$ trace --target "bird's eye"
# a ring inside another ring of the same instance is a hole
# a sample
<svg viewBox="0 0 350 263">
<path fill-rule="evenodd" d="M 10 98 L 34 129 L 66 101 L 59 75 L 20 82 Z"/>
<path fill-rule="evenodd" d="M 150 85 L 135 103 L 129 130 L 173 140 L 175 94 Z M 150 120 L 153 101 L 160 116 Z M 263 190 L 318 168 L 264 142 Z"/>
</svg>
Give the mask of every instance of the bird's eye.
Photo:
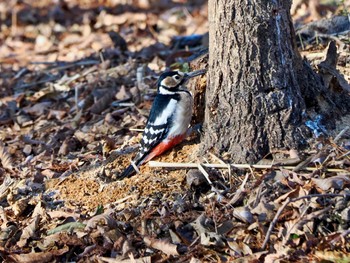
<svg viewBox="0 0 350 263">
<path fill-rule="evenodd" d="M 174 76 L 175 80 L 179 80 L 180 78 L 180 76 L 178 75 L 176 75 Z"/>
</svg>

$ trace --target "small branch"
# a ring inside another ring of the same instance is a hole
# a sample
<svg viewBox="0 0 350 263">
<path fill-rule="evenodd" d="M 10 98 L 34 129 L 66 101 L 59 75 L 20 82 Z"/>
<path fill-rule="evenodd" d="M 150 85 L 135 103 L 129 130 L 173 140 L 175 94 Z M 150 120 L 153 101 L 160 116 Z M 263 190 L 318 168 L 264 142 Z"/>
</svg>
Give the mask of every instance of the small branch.
<svg viewBox="0 0 350 263">
<path fill-rule="evenodd" d="M 334 139 L 334 141 L 335 143 L 339 141 L 342 137 L 350 128 L 349 126 L 347 126 L 340 132 L 339 133 Z"/>
<path fill-rule="evenodd" d="M 287 199 L 284 203 L 278 210 L 269 227 L 266 235 L 261 249 L 264 250 L 266 248 L 267 242 L 268 242 L 273 229 L 275 225 L 276 224 L 279 217 L 284 209 L 290 202 L 291 201 L 290 198 L 287 198 Z"/>
<path fill-rule="evenodd" d="M 339 236 L 330 241 L 331 244 L 333 245 L 337 244 L 335 243 L 338 242 L 341 238 L 345 238 L 346 236 L 350 234 L 350 229 L 346 230 L 345 230 L 341 232 Z"/>
<path fill-rule="evenodd" d="M 210 179 L 209 180 L 209 175 L 205 170 L 201 164 L 198 164 L 197 166 L 199 171 L 203 174 L 206 179 L 211 187 L 213 187 L 213 185 Z"/>
<path fill-rule="evenodd" d="M 343 198 L 350 196 L 350 194 L 310 194 L 312 195 L 308 195 L 295 198 L 292 199 L 288 198 L 278 210 L 273 220 L 270 225 L 266 235 L 261 249 L 263 250 L 266 248 L 267 242 L 268 242 L 273 229 L 278 220 L 279 217 L 286 206 L 291 203 L 294 202 L 298 201 L 302 199 L 308 199 L 320 197 L 345 197 Z"/>
<path fill-rule="evenodd" d="M 223 199 L 223 197 L 219 190 L 216 188 L 215 188 L 213 184 L 209 178 L 209 174 L 206 171 L 201 164 L 198 164 L 197 166 L 198 170 L 202 173 L 208 182 L 211 187 L 211 190 L 216 193 L 219 197 L 221 199 Z"/>
<path fill-rule="evenodd" d="M 250 168 L 259 169 L 268 169 L 277 168 L 289 170 L 293 170 L 297 166 L 290 166 L 268 165 L 259 165 L 239 164 L 200 164 L 205 167 L 214 168 L 229 169 L 229 167 L 234 167 L 240 169 L 252 169 Z M 149 164 L 150 167 L 176 168 L 197 168 L 199 164 L 193 163 L 178 163 L 164 162 L 150 161 Z M 329 168 L 325 168 L 327 169 L 322 169 L 323 171 L 332 172 L 348 172 L 348 170 L 343 169 Z M 301 169 L 303 170 L 310 171 L 315 171 L 320 170 L 319 168 L 315 167 L 305 167 Z"/>
</svg>

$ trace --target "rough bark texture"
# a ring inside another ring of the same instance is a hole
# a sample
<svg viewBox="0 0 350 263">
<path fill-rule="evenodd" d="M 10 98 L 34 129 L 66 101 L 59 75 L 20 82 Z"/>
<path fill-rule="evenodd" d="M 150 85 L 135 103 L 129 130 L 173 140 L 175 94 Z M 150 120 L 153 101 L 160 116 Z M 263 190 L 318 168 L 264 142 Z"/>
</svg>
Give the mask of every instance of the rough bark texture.
<svg viewBox="0 0 350 263">
<path fill-rule="evenodd" d="M 350 97 L 347 92 L 326 88 L 322 78 L 312 70 L 308 62 L 302 59 L 297 50 L 295 42 L 295 35 L 290 13 L 291 0 L 209 0 L 209 62 L 204 129 L 205 133 L 202 142 L 202 152 L 212 149 L 236 162 L 245 162 L 254 163 L 275 149 L 283 149 L 298 148 L 306 143 L 306 138 L 312 135 L 305 125 L 306 121 L 317 122 L 316 126 L 326 124 L 330 126 L 335 123 L 335 117 L 349 112 L 350 104 Z"/>
<path fill-rule="evenodd" d="M 297 72 L 302 66 L 301 58 L 295 52 L 294 32 L 289 12 L 291 1 L 254 0 L 250 1 L 226 0 L 209 0 L 209 63 L 208 86 L 206 101 L 204 148 L 209 149 L 215 147 L 222 155 L 225 151 L 230 154 L 230 159 L 239 162 L 255 162 L 275 148 L 297 148 L 305 142 L 304 136 L 306 132 L 302 117 L 305 107 L 298 82 Z"/>
</svg>

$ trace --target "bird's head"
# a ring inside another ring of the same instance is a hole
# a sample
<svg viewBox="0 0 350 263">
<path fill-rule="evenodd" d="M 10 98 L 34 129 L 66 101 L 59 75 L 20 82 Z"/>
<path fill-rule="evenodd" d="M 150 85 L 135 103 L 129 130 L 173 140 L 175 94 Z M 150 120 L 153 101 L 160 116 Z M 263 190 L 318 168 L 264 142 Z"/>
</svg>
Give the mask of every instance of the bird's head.
<svg viewBox="0 0 350 263">
<path fill-rule="evenodd" d="M 180 89 L 186 84 L 188 80 L 196 76 L 202 75 L 206 73 L 206 70 L 199 70 L 195 71 L 186 73 L 178 71 L 170 71 L 162 73 L 159 78 L 157 84 L 159 92 L 160 91 L 164 91 L 160 93 L 165 93 L 169 92 L 170 93 L 175 92 Z"/>
</svg>

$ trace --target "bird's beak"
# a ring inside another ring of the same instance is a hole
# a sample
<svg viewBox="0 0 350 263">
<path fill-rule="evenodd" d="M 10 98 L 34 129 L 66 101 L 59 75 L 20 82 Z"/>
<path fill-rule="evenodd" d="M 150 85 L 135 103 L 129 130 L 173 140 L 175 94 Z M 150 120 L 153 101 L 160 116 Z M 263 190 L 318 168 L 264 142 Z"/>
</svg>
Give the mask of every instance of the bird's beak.
<svg viewBox="0 0 350 263">
<path fill-rule="evenodd" d="M 203 69 L 194 71 L 186 73 L 185 74 L 185 78 L 188 79 L 201 75 L 205 74 L 207 71 L 206 69 Z"/>
</svg>

